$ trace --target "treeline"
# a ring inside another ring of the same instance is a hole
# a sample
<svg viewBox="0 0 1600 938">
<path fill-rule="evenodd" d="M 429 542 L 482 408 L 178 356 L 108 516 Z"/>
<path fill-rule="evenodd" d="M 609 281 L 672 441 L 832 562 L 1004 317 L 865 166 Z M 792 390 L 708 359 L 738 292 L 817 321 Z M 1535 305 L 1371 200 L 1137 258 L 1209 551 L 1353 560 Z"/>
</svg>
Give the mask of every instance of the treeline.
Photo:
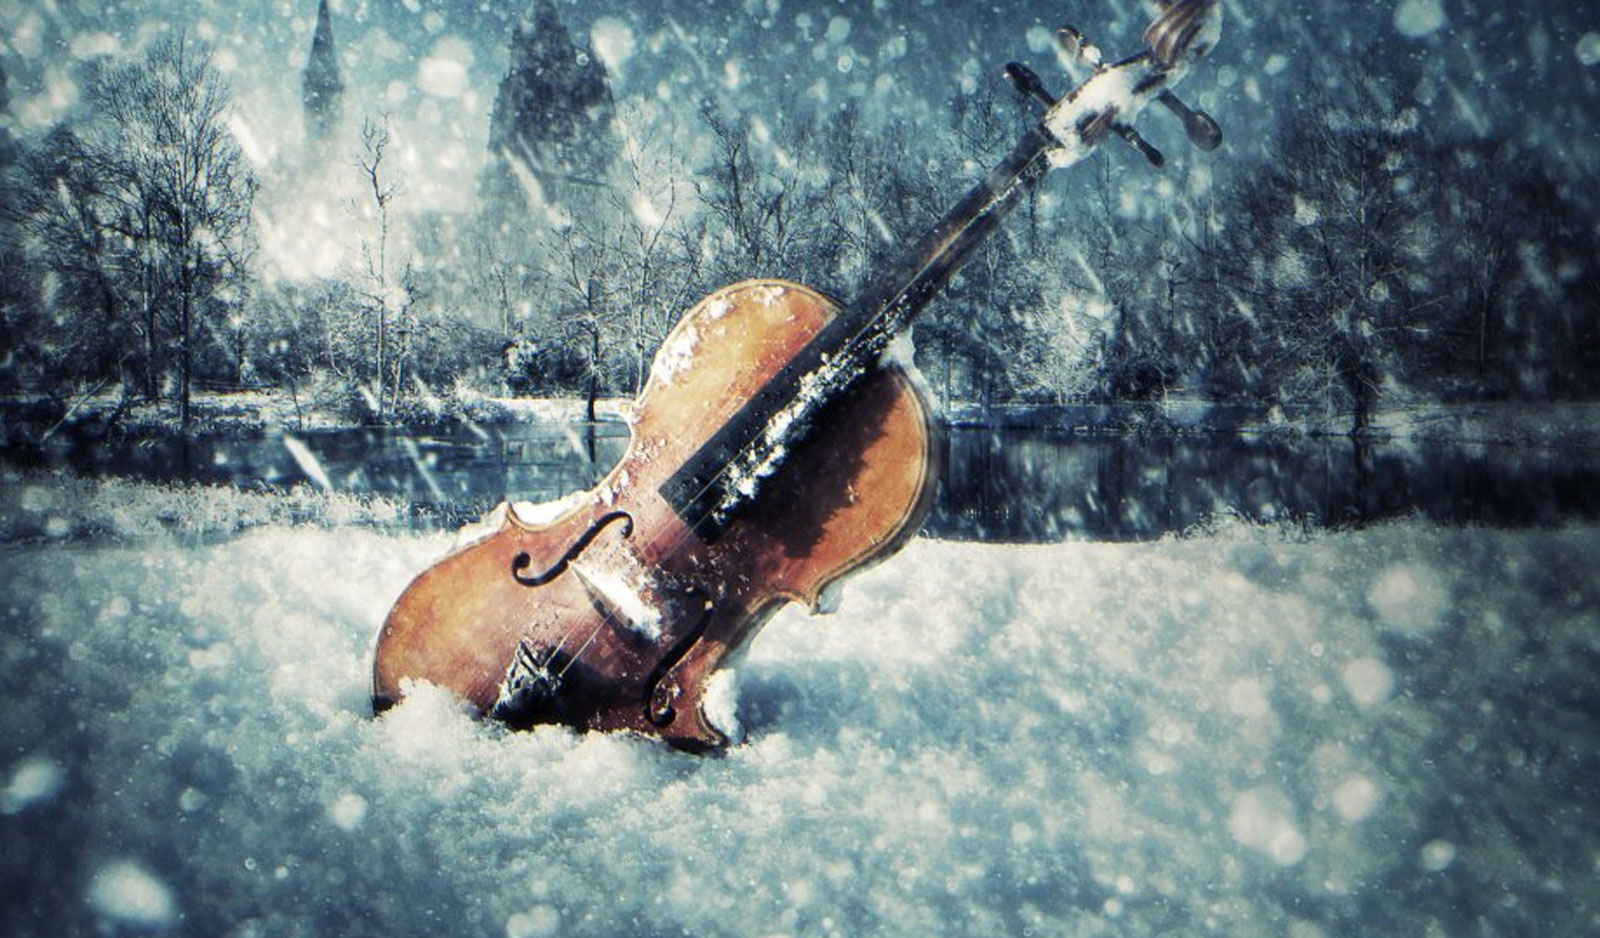
<svg viewBox="0 0 1600 938">
<path fill-rule="evenodd" d="M 472 393 L 631 395 L 643 384 L 654 351 L 681 311 L 717 285 L 754 276 L 785 276 L 846 298 L 1002 156 L 1033 116 L 1025 104 L 990 88 L 950 101 L 948 127 L 871 126 L 850 107 L 814 117 L 804 107 L 763 108 L 760 116 L 706 103 L 685 135 L 653 104 L 624 101 L 605 114 L 605 173 L 554 175 L 507 152 L 494 155 L 517 193 L 453 215 L 408 213 L 386 121 L 370 117 L 341 155 L 358 184 L 345 261 L 336 275 L 300 282 L 261 279 L 251 205 L 262 193 L 227 126 L 229 93 L 204 49 L 179 38 L 155 44 L 143 59 L 104 67 L 88 86 L 86 117 L 33 140 L 0 140 L 5 178 L 0 383 L 6 393 L 50 395 L 64 412 L 77 395 L 114 388 L 125 401 L 171 398 L 186 423 L 195 384 L 282 387 L 301 402 L 363 420 L 410 421 L 435 417 Z M 1509 142 L 1441 140 L 1405 97 L 1375 83 L 1303 98 L 1264 157 L 1180 155 L 1159 178 L 1128 154 L 1110 152 L 1032 194 L 916 326 L 917 359 L 938 395 L 950 401 L 1148 400 L 1169 394 L 1320 408 L 1360 430 L 1387 399 L 1570 398 L 1600 391 L 1600 290 L 1595 229 L 1547 166 Z"/>
<path fill-rule="evenodd" d="M 114 382 L 131 393 L 152 398 L 173 386 L 186 424 L 194 379 L 210 369 L 215 328 L 245 308 L 249 281 L 249 233 L 256 183 L 226 124 L 232 99 L 210 63 L 209 51 L 174 39 L 157 42 L 144 60 L 100 68 L 87 92 L 93 119 L 76 126 L 59 125 L 38 141 L 8 141 L 3 189 L 3 294 L 0 298 L 0 337 L 4 340 L 3 380 L 8 391 L 34 390 L 58 397 L 82 386 L 103 387 Z"/>
</svg>

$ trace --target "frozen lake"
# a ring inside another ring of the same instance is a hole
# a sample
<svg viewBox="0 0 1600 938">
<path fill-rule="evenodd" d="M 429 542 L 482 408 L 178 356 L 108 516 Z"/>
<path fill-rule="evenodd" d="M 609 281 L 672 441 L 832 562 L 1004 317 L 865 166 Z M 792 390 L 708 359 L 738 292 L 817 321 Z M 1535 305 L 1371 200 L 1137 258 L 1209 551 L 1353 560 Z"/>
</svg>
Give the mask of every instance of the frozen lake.
<svg viewBox="0 0 1600 938">
<path fill-rule="evenodd" d="M 837 615 L 811 620 L 791 609 L 770 624 L 741 668 L 738 712 L 748 739 L 722 758 L 691 757 L 636 739 L 545 729 L 518 735 L 469 720 L 441 696 L 421 692 L 379 720 L 367 713 L 367 643 L 406 580 L 448 546 L 450 535 L 345 526 L 372 520 L 334 497 L 301 495 L 300 516 L 230 533 L 262 505 L 243 495 L 184 490 L 195 527 L 137 526 L 141 515 L 173 511 L 170 492 L 127 484 L 101 496 L 123 506 L 117 539 L 32 540 L 3 548 L 0 751 L 0 933 L 17 936 L 94 934 L 811 935 L 1587 935 L 1600 928 L 1595 740 L 1600 729 L 1600 526 L 1515 530 L 1447 527 L 1416 519 L 1333 533 L 1232 521 L 1151 542 L 987 545 L 924 538 L 849 584 Z M 85 500 L 34 484 L 7 490 L 8 513 L 65 517 Z"/>
</svg>

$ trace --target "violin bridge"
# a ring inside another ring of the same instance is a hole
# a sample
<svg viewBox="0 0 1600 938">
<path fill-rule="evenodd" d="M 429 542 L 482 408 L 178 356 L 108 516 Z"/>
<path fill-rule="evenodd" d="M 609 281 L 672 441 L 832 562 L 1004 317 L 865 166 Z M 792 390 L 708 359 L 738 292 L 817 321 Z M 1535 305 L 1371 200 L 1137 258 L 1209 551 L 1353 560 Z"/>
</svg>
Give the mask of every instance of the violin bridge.
<svg viewBox="0 0 1600 938">
<path fill-rule="evenodd" d="M 508 723 L 517 724 L 534 722 L 538 715 L 548 711 L 559 690 L 560 676 L 551 670 L 549 660 L 540 661 L 526 641 L 519 641 L 502 683 L 498 697 L 491 711 L 491 716 Z"/>
<path fill-rule="evenodd" d="M 662 637 L 663 613 L 646 596 L 644 590 L 612 572 L 575 560 L 569 567 L 582 585 L 597 611 L 616 624 L 648 641 L 657 641 Z"/>
</svg>

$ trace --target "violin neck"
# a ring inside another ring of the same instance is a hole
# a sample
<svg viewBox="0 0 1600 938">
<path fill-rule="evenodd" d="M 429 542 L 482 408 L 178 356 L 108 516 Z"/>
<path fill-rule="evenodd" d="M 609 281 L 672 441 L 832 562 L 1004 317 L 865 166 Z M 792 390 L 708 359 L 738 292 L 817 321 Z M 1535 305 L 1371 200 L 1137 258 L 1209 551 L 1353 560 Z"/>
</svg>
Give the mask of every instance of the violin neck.
<svg viewBox="0 0 1600 938">
<path fill-rule="evenodd" d="M 751 399 L 660 488 L 660 493 L 697 534 L 708 542 L 719 536 L 743 499 L 753 494 L 761 477 L 773 471 L 776 455 L 801 436 L 824 404 L 843 393 L 882 360 L 894 339 L 911 326 L 914 317 L 968 259 L 1028 190 L 1049 170 L 1050 137 L 1041 127 L 1030 130 L 1002 160 L 911 247 L 904 257 L 878 277 L 799 352 L 794 359 Z"/>
<path fill-rule="evenodd" d="M 1022 198 L 1050 170 L 1046 152 L 1054 142 L 1041 127 L 1030 130 L 997 165 L 964 196 L 893 265 L 873 279 L 839 319 L 850 324 L 850 335 L 875 347 L 878 352 L 912 324 L 913 319 L 964 264 Z"/>
</svg>

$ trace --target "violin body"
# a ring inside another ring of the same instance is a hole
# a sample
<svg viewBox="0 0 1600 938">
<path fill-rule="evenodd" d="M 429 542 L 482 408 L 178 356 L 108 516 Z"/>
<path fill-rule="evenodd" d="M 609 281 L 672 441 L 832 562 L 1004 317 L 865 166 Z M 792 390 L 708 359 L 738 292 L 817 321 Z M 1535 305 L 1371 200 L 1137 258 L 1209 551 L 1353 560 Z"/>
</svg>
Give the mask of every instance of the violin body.
<svg viewBox="0 0 1600 938">
<path fill-rule="evenodd" d="M 939 448 L 929 402 L 899 365 L 881 364 L 823 406 L 808 433 L 788 450 L 733 520 L 708 542 L 659 492 L 671 475 L 840 312 L 834 301 L 795 283 L 769 280 L 740 283 L 715 292 L 686 313 L 662 345 L 632 416 L 632 438 L 620 462 L 595 489 L 566 500 L 554 518 L 525 518 L 511 505 L 496 509 L 494 531 L 450 554 L 419 576 L 400 596 L 378 636 L 372 692 L 378 710 L 403 698 L 411 681 L 426 681 L 452 691 L 478 711 L 516 724 L 554 722 L 585 729 L 639 731 L 688 749 L 718 748 L 730 742 L 704 710 L 707 679 L 740 651 L 777 608 L 791 601 L 819 609 L 829 584 L 893 552 L 915 533 L 932 503 Z"/>
</svg>

